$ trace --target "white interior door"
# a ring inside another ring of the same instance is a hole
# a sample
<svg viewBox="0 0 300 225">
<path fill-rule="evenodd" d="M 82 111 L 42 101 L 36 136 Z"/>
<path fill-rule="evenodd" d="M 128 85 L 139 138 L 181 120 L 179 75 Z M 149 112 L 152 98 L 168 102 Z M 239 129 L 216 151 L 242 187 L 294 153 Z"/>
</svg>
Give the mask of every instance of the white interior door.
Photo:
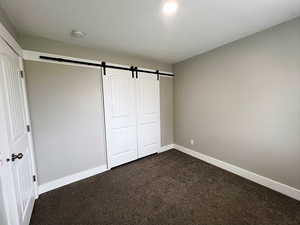
<svg viewBox="0 0 300 225">
<path fill-rule="evenodd" d="M 113 69 L 106 69 L 106 75 L 103 75 L 103 84 L 105 108 L 106 127 L 107 145 L 108 167 L 111 168 L 137 159 L 137 144 L 136 97 L 136 83 L 130 71 L 126 71 Z"/>
<path fill-rule="evenodd" d="M 23 79 L 20 75 L 20 62 L 18 57 L 12 53 L 8 54 L 1 50 L 0 58 L 1 74 L 2 104 L 5 117 L 8 146 L 8 151 L 4 153 L 9 161 L 6 161 L 6 166 L 11 174 L 13 182 L 11 185 L 10 190 L 7 189 L 3 191 L 14 191 L 14 198 L 15 202 L 10 202 L 11 209 L 15 204 L 16 206 L 18 220 L 10 225 L 28 225 L 32 211 L 35 197 L 35 186 L 33 180 L 33 165 L 28 132 L 27 129 L 26 106 L 24 92 L 25 84 Z"/>
<path fill-rule="evenodd" d="M 137 81 L 137 95 L 138 101 L 137 105 L 138 119 L 138 156 L 139 158 L 147 156 L 158 152 L 160 148 L 161 144 L 160 127 L 160 95 L 159 86 L 160 82 L 157 78 L 157 75 L 145 73 L 139 73 Z"/>
</svg>

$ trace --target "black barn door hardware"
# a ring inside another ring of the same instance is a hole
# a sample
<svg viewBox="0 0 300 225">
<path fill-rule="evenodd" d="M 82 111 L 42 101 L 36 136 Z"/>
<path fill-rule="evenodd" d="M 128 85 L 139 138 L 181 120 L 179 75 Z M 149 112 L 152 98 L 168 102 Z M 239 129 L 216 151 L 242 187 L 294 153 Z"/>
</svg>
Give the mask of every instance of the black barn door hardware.
<svg viewBox="0 0 300 225">
<path fill-rule="evenodd" d="M 97 63 L 93 63 L 84 61 L 74 60 L 62 58 L 45 56 L 39 56 L 40 59 L 54 61 L 59 62 L 63 62 L 77 64 L 92 66 L 99 67 L 103 68 L 103 74 L 106 75 L 106 69 L 108 68 L 117 69 L 121 70 L 132 71 L 132 67 L 125 67 L 110 65 L 106 64 L 106 62 Z M 136 74 L 136 78 L 138 78 L 138 72 L 140 72 L 152 74 L 156 74 L 166 76 L 174 76 L 174 74 L 165 73 L 161 72 L 138 69 L 139 68 L 135 67 Z"/>
<path fill-rule="evenodd" d="M 103 69 L 103 74 L 106 75 L 106 63 L 104 62 L 102 62 L 101 65 Z"/>
<path fill-rule="evenodd" d="M 41 56 L 38 58 L 45 60 L 55 61 L 60 62 L 64 62 L 78 64 L 84 65 L 95 66 L 102 67 L 102 64 L 93 63 L 81 61 L 76 60 L 72 60 L 63 58 L 50 57 L 46 56 Z"/>
<path fill-rule="evenodd" d="M 135 67 L 136 79 L 138 79 L 138 67 Z"/>
<path fill-rule="evenodd" d="M 131 65 L 132 78 L 134 79 L 135 68 L 132 66 Z"/>
</svg>

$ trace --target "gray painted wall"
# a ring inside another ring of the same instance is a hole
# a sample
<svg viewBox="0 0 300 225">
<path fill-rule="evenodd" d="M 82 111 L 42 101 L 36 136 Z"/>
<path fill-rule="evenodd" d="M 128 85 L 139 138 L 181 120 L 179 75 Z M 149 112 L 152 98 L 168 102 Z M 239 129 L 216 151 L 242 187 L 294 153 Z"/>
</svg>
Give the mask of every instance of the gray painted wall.
<svg viewBox="0 0 300 225">
<path fill-rule="evenodd" d="M 17 35 L 16 29 L 15 28 L 11 22 L 7 15 L 2 8 L 0 4 L 0 21 L 12 36 L 16 39 Z"/>
<path fill-rule="evenodd" d="M 32 123 L 32 128 L 34 140 L 39 182 L 41 184 L 99 166 L 105 165 L 106 161 L 105 129 L 104 120 L 103 106 L 101 102 L 102 89 L 100 90 L 102 80 L 98 70 L 80 67 L 48 63 L 29 61 L 25 61 L 25 69 L 27 81 L 27 87 Z M 173 144 L 173 78 L 161 77 L 161 121 L 162 145 Z M 75 132 L 71 134 L 66 131 L 71 131 Z M 100 123 L 100 130 L 97 129 Z M 95 137 L 99 139 L 97 143 Z"/>
<path fill-rule="evenodd" d="M 30 61 L 25 61 L 25 68 L 27 79 L 27 86 L 31 116 L 37 166 L 38 172 L 39 184 L 43 184 L 50 181 L 107 164 L 106 163 L 105 130 L 103 109 L 101 77 L 99 69 Z"/>
<path fill-rule="evenodd" d="M 161 142 L 162 146 L 169 145 L 174 143 L 173 126 L 173 110 L 174 106 L 173 105 L 174 101 L 173 96 L 173 84 L 174 78 L 165 77 L 161 77 L 160 82 L 160 99 L 161 103 L 160 107 L 161 125 Z"/>
<path fill-rule="evenodd" d="M 256 34 L 177 64 L 174 67 L 175 76 L 174 93 L 175 143 L 235 165 L 294 187 L 300 189 L 300 54 L 300 18 Z M 190 145 L 190 139 L 195 139 L 195 146 Z"/>
<path fill-rule="evenodd" d="M 72 45 L 61 42 L 38 37 L 29 36 L 24 35 L 20 35 L 18 40 L 23 49 L 62 55 L 87 59 L 98 60 L 106 60 L 107 62 L 119 64 L 130 65 L 152 69 L 158 69 L 162 71 L 168 72 L 172 72 L 172 68 L 171 64 L 161 63 L 151 60 L 133 56 L 131 55 L 127 55 L 94 49 L 81 47 L 80 46 Z M 161 109 L 161 119 L 162 141 L 162 145 L 173 144 L 173 78 L 161 77 L 160 91 L 161 93 L 161 100 L 162 104 Z"/>
<path fill-rule="evenodd" d="M 131 65 L 153 69 L 157 69 L 168 72 L 172 72 L 172 68 L 171 64 L 161 63 L 151 60 L 138 57 L 105 51 L 94 49 L 87 48 L 63 43 L 64 42 L 55 41 L 43 38 L 23 35 L 19 36 L 19 43 L 24 49 L 63 55 L 88 59 L 99 60 L 105 60 L 111 63 L 122 64 L 127 65 Z M 162 141 L 162 145 L 167 145 L 173 143 L 173 80 L 162 76 L 160 89 L 161 93 L 161 119 Z"/>
<path fill-rule="evenodd" d="M 41 132 L 34 132 L 37 130 L 43 130 L 43 126 L 49 125 L 49 123 L 53 123 L 53 129 L 58 129 L 63 124 L 54 124 L 51 120 L 47 121 L 46 113 L 62 113 L 60 109 L 49 108 L 51 104 L 48 104 L 49 100 L 44 98 L 46 96 L 54 97 L 48 94 L 57 89 L 57 94 L 61 94 L 69 89 L 64 89 L 62 86 L 69 88 L 68 83 L 70 80 L 62 78 L 62 83 L 55 83 L 53 79 L 51 82 L 51 76 L 59 74 L 65 77 L 63 71 L 56 71 L 69 67 L 55 64 L 25 61 L 25 70 L 27 79 L 29 102 L 33 126 L 33 135 L 35 144 L 36 158 L 39 175 L 39 182 L 42 184 L 65 176 L 101 165 L 105 163 L 106 157 L 104 156 L 105 146 L 104 142 L 101 140 L 98 153 L 94 152 L 91 156 L 98 154 L 97 161 L 86 161 L 79 152 L 77 156 L 71 157 L 71 151 L 62 153 L 63 157 L 60 159 L 55 158 L 50 145 L 46 148 L 41 148 L 45 143 L 49 144 L 46 136 L 49 131 Z M 19 44 L 25 49 L 64 55 L 88 59 L 101 60 L 105 60 L 112 63 L 132 65 L 153 69 L 157 69 L 167 71 L 171 71 L 171 65 L 157 62 L 147 59 L 92 49 L 67 44 L 60 42 L 37 37 L 25 36 L 19 36 Z M 162 145 L 173 144 L 173 78 L 162 77 L 160 86 L 162 106 L 161 107 L 161 119 Z M 74 94 L 78 94 L 83 93 L 88 90 L 78 90 Z M 77 66 L 74 72 L 77 76 L 80 71 Z M 101 138 L 104 136 L 104 123 L 102 126 Z M 85 77 L 82 70 L 81 79 L 85 83 Z M 69 74 L 74 67 L 70 67 L 65 75 Z M 73 159 L 69 163 L 65 163 L 67 159 Z M 100 117 L 104 120 L 104 114 Z"/>
</svg>

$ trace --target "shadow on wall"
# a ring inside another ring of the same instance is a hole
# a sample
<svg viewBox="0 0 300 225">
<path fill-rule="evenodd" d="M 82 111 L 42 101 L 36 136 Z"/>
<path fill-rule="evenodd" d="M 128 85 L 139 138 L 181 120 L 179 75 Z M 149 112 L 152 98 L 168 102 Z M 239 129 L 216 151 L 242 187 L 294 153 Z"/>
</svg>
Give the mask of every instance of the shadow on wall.
<svg viewBox="0 0 300 225">
<path fill-rule="evenodd" d="M 299 65 L 300 53 L 300 18 L 291 21 L 227 45 L 177 64 L 174 66 L 175 78 L 174 93 L 175 105 L 174 109 L 175 115 L 175 143 L 190 148 L 207 155 L 243 168 L 293 187 L 300 189 L 300 177 L 298 171 L 300 171 L 300 116 L 300 69 Z M 195 146 L 190 145 L 190 139 L 195 139 Z"/>
</svg>

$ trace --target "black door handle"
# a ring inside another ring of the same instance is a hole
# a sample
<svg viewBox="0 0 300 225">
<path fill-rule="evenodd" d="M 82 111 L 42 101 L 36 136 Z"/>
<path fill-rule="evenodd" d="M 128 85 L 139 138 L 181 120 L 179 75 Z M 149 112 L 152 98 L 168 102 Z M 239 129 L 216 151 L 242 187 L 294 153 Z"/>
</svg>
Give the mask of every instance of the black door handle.
<svg viewBox="0 0 300 225">
<path fill-rule="evenodd" d="M 23 158 L 23 154 L 21 153 L 17 154 L 16 156 L 16 154 L 12 154 L 12 161 L 15 161 L 17 159 L 22 159 Z"/>
</svg>

